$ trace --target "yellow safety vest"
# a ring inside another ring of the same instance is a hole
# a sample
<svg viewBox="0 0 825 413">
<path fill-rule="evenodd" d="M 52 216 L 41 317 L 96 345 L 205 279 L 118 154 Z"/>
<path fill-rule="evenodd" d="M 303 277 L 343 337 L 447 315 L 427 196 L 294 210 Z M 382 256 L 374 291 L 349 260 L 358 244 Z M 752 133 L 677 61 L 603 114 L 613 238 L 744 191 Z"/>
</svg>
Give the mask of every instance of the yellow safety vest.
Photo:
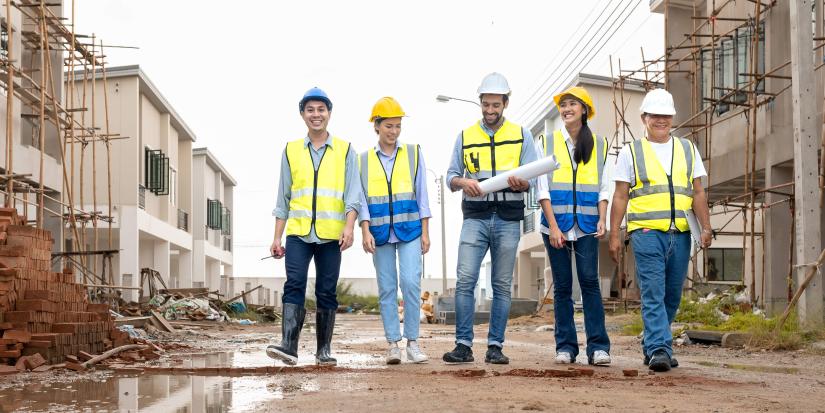
<svg viewBox="0 0 825 413">
<path fill-rule="evenodd" d="M 522 127 L 506 120 L 492 138 L 483 130 L 479 121 L 462 132 L 462 143 L 464 166 L 469 178 L 481 181 L 491 178 L 498 173 L 514 169 L 519 167 L 522 147 L 524 140 Z M 477 197 L 470 197 L 465 194 L 462 203 L 462 208 L 465 218 L 487 218 L 494 212 L 498 213 L 501 218 L 505 220 L 515 221 L 523 219 L 524 213 L 524 195 L 520 192 L 513 192 L 509 188 Z"/>
<path fill-rule="evenodd" d="M 630 148 L 634 163 L 636 182 L 630 189 L 627 219 L 628 232 L 644 228 L 653 230 L 666 231 L 670 230 L 672 225 L 679 231 L 684 232 L 689 230 L 686 212 L 692 208 L 693 198 L 693 174 L 694 150 L 691 142 L 687 139 L 671 137 L 672 157 L 670 176 L 666 173 L 656 154 L 647 138 L 634 141 Z"/>
<path fill-rule="evenodd" d="M 291 194 L 286 231 L 288 235 L 307 236 L 314 225 L 316 235 L 322 239 L 339 239 L 345 225 L 346 218 L 344 197 L 346 170 L 346 159 L 351 144 L 334 136 L 331 146 L 326 148 L 316 171 L 309 150 L 304 138 L 287 143 L 286 152 L 292 179 Z"/>
<path fill-rule="evenodd" d="M 554 155 L 561 167 L 553 172 L 552 185 L 550 193 L 552 209 L 558 226 L 561 231 L 569 231 L 576 223 L 582 231 L 588 234 L 596 232 L 599 216 L 598 209 L 600 185 L 602 174 L 607 157 L 608 149 L 608 141 L 604 138 L 599 139 L 594 133 L 593 138 L 594 143 L 589 161 L 585 164 L 580 161 L 574 171 L 573 166 L 573 161 L 561 130 L 555 130 L 552 139 L 545 139 L 544 146 L 544 156 Z M 545 217 L 542 213 L 541 220 L 543 226 L 548 227 Z"/>
<path fill-rule="evenodd" d="M 375 150 L 371 149 L 361 154 L 360 161 L 360 170 L 363 189 L 366 195 L 366 199 L 369 212 L 369 228 L 377 245 L 382 245 L 388 242 L 391 228 L 398 240 L 405 242 L 412 241 L 421 235 L 422 230 L 417 200 L 414 185 L 414 180 L 418 170 L 418 146 L 411 144 L 401 144 L 398 148 L 389 178 Z"/>
</svg>

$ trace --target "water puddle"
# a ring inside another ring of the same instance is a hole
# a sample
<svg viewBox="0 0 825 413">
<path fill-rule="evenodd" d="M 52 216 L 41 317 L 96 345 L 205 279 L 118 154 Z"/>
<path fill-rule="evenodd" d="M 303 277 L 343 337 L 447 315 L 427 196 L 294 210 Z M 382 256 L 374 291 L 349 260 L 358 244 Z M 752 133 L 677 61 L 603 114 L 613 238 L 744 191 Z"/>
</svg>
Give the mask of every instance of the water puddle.
<svg viewBox="0 0 825 413">
<path fill-rule="evenodd" d="M 116 411 L 127 412 L 148 411 L 155 412 L 178 411 L 198 412 L 213 411 L 244 412 L 262 409 L 279 410 L 278 401 L 288 399 L 295 395 L 329 390 L 345 392 L 363 390 L 365 380 L 358 378 L 358 371 L 384 367 L 380 355 L 336 353 L 338 365 L 343 371 L 315 371 L 311 369 L 287 374 L 260 374 L 236 376 L 210 374 L 155 374 L 150 367 L 143 373 L 115 373 L 103 378 L 85 379 L 62 382 L 36 383 L 0 391 L 0 411 Z M 281 364 L 268 358 L 261 349 L 243 351 L 178 355 L 171 361 L 160 363 L 153 367 L 168 367 L 177 372 L 213 368 L 242 369 L 248 370 Z M 311 366 L 315 363 L 313 355 L 301 355 L 298 366 Z"/>
</svg>

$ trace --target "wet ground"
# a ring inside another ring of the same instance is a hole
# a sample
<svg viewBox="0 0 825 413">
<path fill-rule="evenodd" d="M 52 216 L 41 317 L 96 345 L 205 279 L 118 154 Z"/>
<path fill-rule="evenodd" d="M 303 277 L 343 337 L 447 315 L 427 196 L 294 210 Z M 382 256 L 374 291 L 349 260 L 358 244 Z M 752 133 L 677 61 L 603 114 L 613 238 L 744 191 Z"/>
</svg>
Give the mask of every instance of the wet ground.
<svg viewBox="0 0 825 413">
<path fill-rule="evenodd" d="M 455 366 L 441 364 L 439 356 L 453 347 L 453 326 L 422 325 L 420 343 L 431 359 L 430 363 L 387 366 L 382 362 L 386 346 L 378 316 L 339 316 L 333 347 L 340 366 L 332 369 L 312 367 L 315 344 L 314 329 L 305 329 L 302 335 L 299 368 L 285 367 L 267 358 L 262 349 L 279 335 L 279 326 L 190 328 L 169 338 L 195 347 L 184 353 L 171 353 L 138 369 L 131 366 L 117 366 L 113 369 L 81 373 L 64 370 L 39 375 L 31 373 L 3 377 L 0 381 L 0 411 L 143 411 L 148 412 L 345 411 L 368 412 L 399 411 L 479 412 L 492 411 L 716 411 L 723 412 L 764 411 L 825 412 L 825 357 L 805 351 L 774 353 L 724 349 L 716 347 L 685 346 L 675 349 L 682 366 L 669 373 L 650 375 L 641 363 L 638 339 L 611 334 L 613 365 L 590 370 L 580 363 L 572 370 L 552 363 L 552 331 L 536 331 L 537 327 L 550 323 L 548 319 L 520 319 L 510 322 L 505 352 L 513 360 L 507 367 L 484 364 L 486 325 L 476 327 L 475 363 Z M 625 369 L 638 369 L 638 377 L 624 377 Z"/>
</svg>

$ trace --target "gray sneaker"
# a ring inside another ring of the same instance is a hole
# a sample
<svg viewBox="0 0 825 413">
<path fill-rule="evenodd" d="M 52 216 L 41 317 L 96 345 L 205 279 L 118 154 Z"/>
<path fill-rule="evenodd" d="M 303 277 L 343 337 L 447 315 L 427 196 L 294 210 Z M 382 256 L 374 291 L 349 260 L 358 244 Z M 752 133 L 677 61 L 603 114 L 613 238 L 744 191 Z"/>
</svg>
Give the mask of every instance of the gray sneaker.
<svg viewBox="0 0 825 413">
<path fill-rule="evenodd" d="M 401 363 L 401 353 L 400 349 L 396 343 L 390 344 L 387 352 L 386 361 L 387 365 L 396 365 Z"/>
<path fill-rule="evenodd" d="M 416 363 L 423 363 L 428 361 L 427 355 L 422 352 L 418 345 L 416 341 L 408 341 L 406 349 L 407 360 Z"/>
</svg>

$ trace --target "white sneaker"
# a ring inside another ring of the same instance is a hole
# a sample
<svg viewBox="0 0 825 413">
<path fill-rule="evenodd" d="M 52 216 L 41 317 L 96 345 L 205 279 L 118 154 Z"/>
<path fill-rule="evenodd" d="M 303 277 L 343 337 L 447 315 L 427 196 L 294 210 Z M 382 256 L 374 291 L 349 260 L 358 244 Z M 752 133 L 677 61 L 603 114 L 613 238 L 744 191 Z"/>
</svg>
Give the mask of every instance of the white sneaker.
<svg viewBox="0 0 825 413">
<path fill-rule="evenodd" d="M 417 341 L 408 341 L 406 349 L 407 360 L 416 363 L 423 363 L 428 361 L 427 355 L 422 352 L 417 343 Z"/>
<path fill-rule="evenodd" d="M 389 345 L 386 360 L 387 365 L 393 365 L 400 364 L 401 360 L 401 352 L 396 342 Z"/>
<path fill-rule="evenodd" d="M 567 352 L 557 352 L 555 359 L 555 363 L 558 364 L 571 364 L 573 361 L 573 357 L 571 353 Z"/>
<path fill-rule="evenodd" d="M 598 366 L 605 366 L 611 364 L 611 359 L 609 354 L 605 351 L 601 350 L 596 350 L 593 354 L 591 359 L 589 360 L 590 364 Z"/>
</svg>

